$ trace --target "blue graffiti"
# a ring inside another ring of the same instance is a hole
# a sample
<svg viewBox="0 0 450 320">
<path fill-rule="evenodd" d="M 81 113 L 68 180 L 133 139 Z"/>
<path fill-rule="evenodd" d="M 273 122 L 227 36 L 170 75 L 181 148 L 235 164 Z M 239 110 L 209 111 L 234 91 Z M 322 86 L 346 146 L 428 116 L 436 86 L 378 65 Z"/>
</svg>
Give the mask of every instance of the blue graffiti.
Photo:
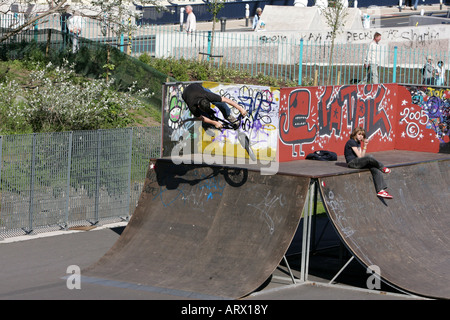
<svg viewBox="0 0 450 320">
<path fill-rule="evenodd" d="M 448 141 L 448 137 L 450 134 L 450 99 L 445 98 L 445 92 L 450 93 L 450 89 L 421 88 L 410 88 L 412 103 L 418 105 L 426 114 L 428 118 L 427 128 L 430 128 L 434 130 L 441 143 Z"/>
</svg>

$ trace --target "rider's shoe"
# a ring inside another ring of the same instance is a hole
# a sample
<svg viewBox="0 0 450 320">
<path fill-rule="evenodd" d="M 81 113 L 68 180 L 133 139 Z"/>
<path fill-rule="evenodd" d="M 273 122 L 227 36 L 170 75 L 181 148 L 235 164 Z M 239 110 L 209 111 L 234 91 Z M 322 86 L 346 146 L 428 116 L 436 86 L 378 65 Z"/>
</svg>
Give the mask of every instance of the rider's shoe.
<svg viewBox="0 0 450 320">
<path fill-rule="evenodd" d="M 231 124 L 234 130 L 237 130 L 239 128 L 240 124 L 238 120 L 232 115 L 229 115 L 227 118 L 227 119 Z"/>
</svg>

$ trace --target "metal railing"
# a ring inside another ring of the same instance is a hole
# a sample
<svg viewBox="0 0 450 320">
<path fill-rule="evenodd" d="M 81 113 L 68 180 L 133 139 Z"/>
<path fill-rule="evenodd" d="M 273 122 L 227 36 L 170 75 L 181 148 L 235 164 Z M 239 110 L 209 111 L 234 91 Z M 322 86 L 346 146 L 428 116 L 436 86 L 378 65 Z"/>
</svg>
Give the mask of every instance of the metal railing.
<svg viewBox="0 0 450 320">
<path fill-rule="evenodd" d="M 8 135 L 0 137 L 0 174 L 1 180 L 0 237 L 12 236 L 100 223 L 101 222 L 127 220 L 133 212 L 145 180 L 145 176 L 150 158 L 160 157 L 160 127 L 133 128 L 53 133 L 40 133 L 20 135 Z"/>
<path fill-rule="evenodd" d="M 135 57 L 145 53 L 158 58 L 193 59 L 214 59 L 213 64 L 217 67 L 221 66 L 246 72 L 251 76 L 270 76 L 278 79 L 292 81 L 299 85 L 352 84 L 365 78 L 364 60 L 368 49 L 368 44 L 348 43 L 335 44 L 332 55 L 331 45 L 329 41 L 304 40 L 293 34 L 278 34 L 251 32 L 215 32 L 213 37 L 211 31 L 199 31 L 192 34 L 180 32 L 178 25 L 160 26 L 134 26 L 133 30 L 127 33 L 117 33 L 118 28 L 99 21 L 87 19 L 81 35 L 85 39 L 114 46 Z M 383 83 L 401 83 L 415 85 L 423 84 L 422 68 L 428 56 L 432 56 L 435 65 L 439 60 L 443 62 L 446 70 L 450 64 L 450 54 L 445 50 L 438 52 L 434 46 L 426 46 L 422 48 L 398 47 L 381 44 L 379 53 L 379 81 Z M 36 41 L 49 44 L 52 49 L 60 50 L 65 48 L 59 15 L 46 17 L 26 31 L 10 39 L 9 41 Z M 0 18 L 0 34 L 11 27 L 24 22 L 17 16 L 16 20 L 4 21 L 8 18 L 4 16 Z M 445 76 L 447 86 L 450 80 L 450 75 L 447 70 Z M 84 45 L 89 45 L 85 40 Z"/>
</svg>

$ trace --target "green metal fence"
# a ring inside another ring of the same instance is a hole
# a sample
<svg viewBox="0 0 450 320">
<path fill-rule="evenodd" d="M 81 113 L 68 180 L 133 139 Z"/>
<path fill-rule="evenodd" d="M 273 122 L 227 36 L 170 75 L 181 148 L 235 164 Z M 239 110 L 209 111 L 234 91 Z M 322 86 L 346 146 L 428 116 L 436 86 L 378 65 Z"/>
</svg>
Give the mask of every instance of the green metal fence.
<svg viewBox="0 0 450 320">
<path fill-rule="evenodd" d="M 75 226 L 95 224 L 102 222 L 126 220 L 133 212 L 145 180 L 145 176 L 150 158 L 160 157 L 160 127 L 146 127 L 120 129 L 0 136 L 0 174 L 1 180 L 0 237 L 19 235 L 59 229 L 65 229 Z"/>
<path fill-rule="evenodd" d="M 335 44 L 332 49 L 330 41 L 307 41 L 299 38 L 298 34 L 290 33 L 240 32 L 221 32 L 201 31 L 190 34 L 180 32 L 178 25 L 160 26 L 147 26 L 123 25 L 122 27 L 131 27 L 130 31 L 120 33 L 123 28 L 100 21 L 85 19 L 81 42 L 86 39 L 115 46 L 135 57 L 145 53 L 160 58 L 211 60 L 214 65 L 248 72 L 249 76 L 271 76 L 279 79 L 288 80 L 300 85 L 350 84 L 363 80 L 366 76 L 364 61 L 368 48 L 368 44 L 343 43 Z M 445 50 L 438 52 L 430 46 L 421 48 L 385 46 L 382 40 L 378 54 L 379 60 L 379 82 L 388 83 L 423 84 L 422 69 L 428 56 L 433 56 L 434 66 L 439 61 L 443 61 L 445 69 L 450 65 L 450 54 Z M 51 49 L 58 50 L 71 47 L 70 38 L 66 43 L 62 34 L 60 16 L 54 15 L 43 19 L 29 29 L 7 41 L 33 41 L 46 42 Z M 23 23 L 21 19 L 3 16 L 0 20 L 0 35 L 6 31 L 8 26 Z M 446 84 L 450 79 L 449 72 L 445 71 Z"/>
</svg>

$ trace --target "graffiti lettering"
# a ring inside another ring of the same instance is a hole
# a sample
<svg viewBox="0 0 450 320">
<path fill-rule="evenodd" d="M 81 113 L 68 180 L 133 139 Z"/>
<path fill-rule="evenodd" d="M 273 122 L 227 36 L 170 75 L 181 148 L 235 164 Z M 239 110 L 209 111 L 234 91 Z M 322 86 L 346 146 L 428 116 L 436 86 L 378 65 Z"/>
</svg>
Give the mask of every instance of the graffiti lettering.
<svg viewBox="0 0 450 320">
<path fill-rule="evenodd" d="M 262 43 L 275 43 L 286 42 L 287 40 L 287 36 L 283 35 L 273 35 L 269 37 L 269 36 L 264 35 L 260 37 L 259 40 Z"/>
<path fill-rule="evenodd" d="M 368 92 L 365 97 L 362 94 L 358 100 L 359 101 L 357 108 L 359 110 L 361 105 L 359 103 L 363 103 L 365 112 L 364 114 L 358 114 L 358 119 L 352 119 L 354 124 L 358 124 L 360 119 L 364 117 L 365 119 L 363 128 L 364 127 L 369 137 L 370 137 L 379 131 L 383 137 L 388 136 L 391 130 L 391 125 L 385 109 L 383 106 L 384 102 L 385 104 L 386 88 L 384 85 L 372 86 L 372 91 Z M 367 87 L 371 86 L 365 86 L 364 91 Z"/>
<path fill-rule="evenodd" d="M 423 134 L 419 133 L 421 132 L 419 124 L 422 125 L 426 125 L 428 121 L 428 116 L 423 109 L 415 112 L 408 108 L 404 108 L 400 115 L 402 117 L 399 123 L 406 123 L 406 132 L 401 132 L 402 138 L 406 135 L 411 138 L 415 138 L 419 136 L 419 139 L 423 138 Z"/>
<path fill-rule="evenodd" d="M 279 133 L 281 141 L 285 144 L 292 146 L 292 157 L 304 156 L 302 144 L 316 143 L 319 147 L 323 148 L 321 138 L 334 136 L 342 139 L 344 129 L 347 136 L 347 130 L 362 125 L 370 137 L 378 133 L 383 137 L 388 137 L 393 129 L 387 113 L 387 88 L 383 85 L 374 85 L 372 86 L 336 86 L 320 87 L 316 89 L 295 89 L 291 91 L 287 99 L 287 104 L 280 105 L 280 122 Z M 316 92 L 317 104 L 315 104 L 311 92 Z M 295 152 L 298 144 L 300 152 Z"/>
<path fill-rule="evenodd" d="M 211 91 L 236 102 L 248 111 L 248 116 L 242 120 L 242 127 L 248 134 L 253 151 L 257 154 L 263 156 L 264 160 L 272 159 L 276 156 L 277 142 L 278 110 L 280 89 L 260 86 L 228 85 L 209 83 L 205 85 Z M 234 150 L 237 144 L 237 151 L 241 148 L 237 132 L 232 130 L 214 130 L 215 137 L 206 141 L 200 128 L 195 129 L 194 121 L 185 122 L 181 120 L 192 117 L 181 96 L 184 84 L 166 85 L 164 107 L 164 155 L 172 155 L 171 151 L 177 148 L 182 149 L 185 145 L 195 147 L 201 145 L 192 140 L 202 138 L 202 149 L 211 144 L 215 154 Z M 224 117 L 218 108 L 213 108 L 219 118 Z M 238 114 L 237 109 L 229 108 L 236 118 Z M 245 156 L 245 153 L 237 152 L 237 156 Z M 167 142 L 170 137 L 171 145 Z"/>
<path fill-rule="evenodd" d="M 433 129 L 441 143 L 447 143 L 450 141 L 449 137 L 450 133 L 450 89 L 444 88 L 420 87 L 422 88 L 410 87 L 412 107 L 404 107 L 401 113 L 402 118 L 399 122 L 407 125 L 406 130 L 402 133 L 402 137 L 407 136 L 411 138 L 421 137 L 420 129 L 419 125 L 426 126 L 426 128 Z M 415 111 L 414 106 L 419 109 Z M 403 104 L 407 104 L 405 101 Z"/>
<path fill-rule="evenodd" d="M 287 110 L 283 111 L 280 111 L 280 138 L 283 142 L 283 143 L 292 145 L 292 156 L 297 157 L 298 155 L 295 149 L 296 144 L 300 146 L 300 156 L 304 156 L 304 153 L 301 149 L 301 144 L 314 141 L 317 130 L 316 124 L 311 120 L 315 119 L 316 114 L 312 112 L 311 99 L 311 92 L 307 89 L 297 89 L 292 91 L 289 96 Z"/>
</svg>

